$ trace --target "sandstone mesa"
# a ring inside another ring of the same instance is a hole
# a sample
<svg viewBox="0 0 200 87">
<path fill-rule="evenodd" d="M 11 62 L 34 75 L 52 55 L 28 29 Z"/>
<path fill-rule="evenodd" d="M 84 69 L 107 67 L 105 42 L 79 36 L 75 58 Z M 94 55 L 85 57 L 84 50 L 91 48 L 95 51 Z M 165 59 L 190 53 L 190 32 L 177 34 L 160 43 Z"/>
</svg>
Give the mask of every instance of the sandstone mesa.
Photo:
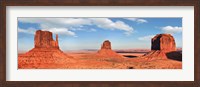
<svg viewBox="0 0 200 87">
<path fill-rule="evenodd" d="M 100 56 L 104 58 L 123 58 L 123 56 L 118 54 L 114 51 L 111 49 L 111 42 L 109 40 L 105 40 L 107 41 L 104 41 L 102 45 L 100 50 L 97 52 L 97 56 Z"/>
<path fill-rule="evenodd" d="M 174 38 L 171 34 L 158 34 L 152 38 L 151 41 L 151 51 L 143 56 L 143 58 L 145 58 L 149 60 L 164 59 L 168 59 L 168 55 L 167 54 L 171 52 L 175 52 L 176 50 L 176 46 Z M 172 55 L 176 57 L 176 56 L 183 55 L 179 53 L 176 53 L 176 55 Z"/>
<path fill-rule="evenodd" d="M 36 68 L 40 67 L 41 68 L 52 67 L 56 67 L 58 65 L 70 62 L 74 62 L 73 57 L 68 55 L 64 53 L 59 49 L 58 40 L 58 35 L 56 35 L 56 41 L 53 40 L 52 36 L 52 32 L 46 31 L 37 30 L 35 34 L 34 41 L 35 47 L 26 53 L 22 55 L 19 55 L 18 59 L 19 63 L 18 61 L 19 68 Z"/>
<path fill-rule="evenodd" d="M 59 47 L 58 35 L 56 33 L 56 40 L 53 39 L 53 33 L 49 31 L 45 31 L 37 30 L 34 37 L 34 48 L 24 54 L 20 55 L 18 55 L 18 67 L 21 69 L 25 68 L 27 69 L 38 68 L 43 69 L 52 68 L 50 69 L 57 68 L 77 68 L 75 69 L 84 68 L 127 68 L 131 69 L 136 68 L 169 68 L 169 66 L 173 68 L 182 68 L 182 63 L 177 61 L 172 60 L 168 60 L 171 58 L 175 58 L 182 59 L 182 53 L 176 51 L 176 44 L 174 39 L 172 35 L 168 34 L 158 34 L 154 37 L 152 38 L 151 43 L 151 51 L 146 54 L 142 56 L 131 59 L 132 58 L 127 58 L 119 54 L 112 50 L 112 45 L 110 41 L 109 40 L 105 40 L 98 51 L 96 53 L 84 55 L 82 56 L 75 56 L 73 55 L 71 56 L 67 53 L 62 52 Z"/>
</svg>

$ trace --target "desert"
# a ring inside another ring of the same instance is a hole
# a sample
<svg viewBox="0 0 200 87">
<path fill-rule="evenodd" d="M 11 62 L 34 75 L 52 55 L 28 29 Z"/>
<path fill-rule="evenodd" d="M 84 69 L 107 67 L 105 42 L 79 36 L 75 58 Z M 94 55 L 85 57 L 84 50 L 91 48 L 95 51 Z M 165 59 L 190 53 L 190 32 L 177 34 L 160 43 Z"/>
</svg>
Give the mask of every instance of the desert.
<svg viewBox="0 0 200 87">
<path fill-rule="evenodd" d="M 106 40 L 102 41 L 102 45 L 98 49 L 92 50 L 86 50 L 66 51 L 62 51 L 59 46 L 59 38 L 57 34 L 56 36 L 56 40 L 53 39 L 53 37 L 52 32 L 48 31 L 37 30 L 35 33 L 34 38 L 34 48 L 33 48 L 27 52 L 18 54 L 18 68 L 21 69 L 182 69 L 182 49 L 176 47 L 176 43 L 172 35 L 163 33 L 164 34 L 158 34 L 153 37 L 149 43 L 151 43 L 151 49 L 116 49 L 112 48 L 112 44 L 116 44 L 108 40 Z"/>
</svg>

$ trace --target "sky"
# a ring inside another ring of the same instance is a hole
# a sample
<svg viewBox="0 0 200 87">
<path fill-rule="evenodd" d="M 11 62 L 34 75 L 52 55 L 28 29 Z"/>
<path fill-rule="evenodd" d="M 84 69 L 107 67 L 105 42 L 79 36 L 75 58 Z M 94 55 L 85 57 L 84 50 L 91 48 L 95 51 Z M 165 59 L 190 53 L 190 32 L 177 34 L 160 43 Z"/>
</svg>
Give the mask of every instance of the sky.
<svg viewBox="0 0 200 87">
<path fill-rule="evenodd" d="M 61 49 L 61 50 L 65 51 L 66 50 L 73 50 L 94 49 L 99 49 L 104 40 L 108 40 L 110 41 L 112 45 L 112 49 L 150 49 L 151 47 L 151 38 L 152 38 L 157 34 L 165 33 L 170 34 L 175 38 L 176 46 L 176 47 L 181 48 L 182 48 L 182 18 L 52 18 L 40 18 L 34 17 L 30 18 L 30 17 L 25 18 L 22 17 L 18 18 L 18 49 L 19 51 L 23 51 L 25 52 L 31 50 L 34 46 L 34 35 L 36 30 L 40 30 L 49 31 L 53 32 L 53 37 L 55 40 L 55 34 L 58 34 L 59 38 L 59 45 Z"/>
</svg>

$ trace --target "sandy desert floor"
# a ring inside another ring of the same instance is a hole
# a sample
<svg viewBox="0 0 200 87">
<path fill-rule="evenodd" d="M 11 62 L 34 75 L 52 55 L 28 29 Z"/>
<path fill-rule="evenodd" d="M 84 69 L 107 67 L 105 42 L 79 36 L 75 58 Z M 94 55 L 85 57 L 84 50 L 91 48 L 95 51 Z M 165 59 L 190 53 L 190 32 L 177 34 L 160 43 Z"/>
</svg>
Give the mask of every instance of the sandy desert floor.
<svg viewBox="0 0 200 87">
<path fill-rule="evenodd" d="M 94 52 L 88 52 L 90 53 L 84 52 L 79 52 L 81 53 L 75 52 L 68 52 L 67 54 L 72 56 L 75 58 L 73 59 L 79 60 L 74 64 L 66 64 L 67 69 L 68 68 L 89 69 L 181 69 L 182 67 L 182 62 L 180 61 L 169 59 L 164 59 L 148 61 L 144 59 L 142 59 L 139 57 L 143 55 L 146 53 L 119 53 L 119 54 L 124 56 L 124 58 L 99 58 L 95 56 L 92 56 L 96 53 Z"/>
<path fill-rule="evenodd" d="M 118 53 L 118 54 L 123 55 L 123 58 L 105 58 L 99 57 L 95 55 L 96 51 L 82 51 L 76 52 L 77 51 L 73 52 L 65 52 L 65 54 L 72 56 L 74 61 L 72 62 L 67 62 L 62 64 L 56 63 L 58 64 L 48 64 L 50 63 L 43 64 L 38 67 L 36 67 L 34 68 L 45 69 L 182 69 L 182 61 L 180 61 L 169 59 L 164 59 L 148 61 L 144 59 L 143 59 L 139 57 L 143 55 L 146 53 Z M 35 67 L 30 66 L 32 67 L 20 68 L 21 69 L 25 69 L 29 68 L 32 69 Z M 19 56 L 21 55 L 23 54 L 19 54 Z"/>
</svg>

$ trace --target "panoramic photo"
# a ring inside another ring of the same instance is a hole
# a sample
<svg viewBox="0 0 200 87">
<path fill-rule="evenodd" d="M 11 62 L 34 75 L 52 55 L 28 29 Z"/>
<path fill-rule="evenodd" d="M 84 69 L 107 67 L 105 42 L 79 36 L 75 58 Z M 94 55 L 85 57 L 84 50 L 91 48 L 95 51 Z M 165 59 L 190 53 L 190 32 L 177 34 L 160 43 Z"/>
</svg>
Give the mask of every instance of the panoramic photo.
<svg viewBox="0 0 200 87">
<path fill-rule="evenodd" d="M 56 17 L 18 17 L 18 69 L 182 69 L 182 18 L 147 18 L 125 17 L 110 17 L 105 18 L 101 17 L 93 18 L 82 17 L 84 18 Z"/>
</svg>

